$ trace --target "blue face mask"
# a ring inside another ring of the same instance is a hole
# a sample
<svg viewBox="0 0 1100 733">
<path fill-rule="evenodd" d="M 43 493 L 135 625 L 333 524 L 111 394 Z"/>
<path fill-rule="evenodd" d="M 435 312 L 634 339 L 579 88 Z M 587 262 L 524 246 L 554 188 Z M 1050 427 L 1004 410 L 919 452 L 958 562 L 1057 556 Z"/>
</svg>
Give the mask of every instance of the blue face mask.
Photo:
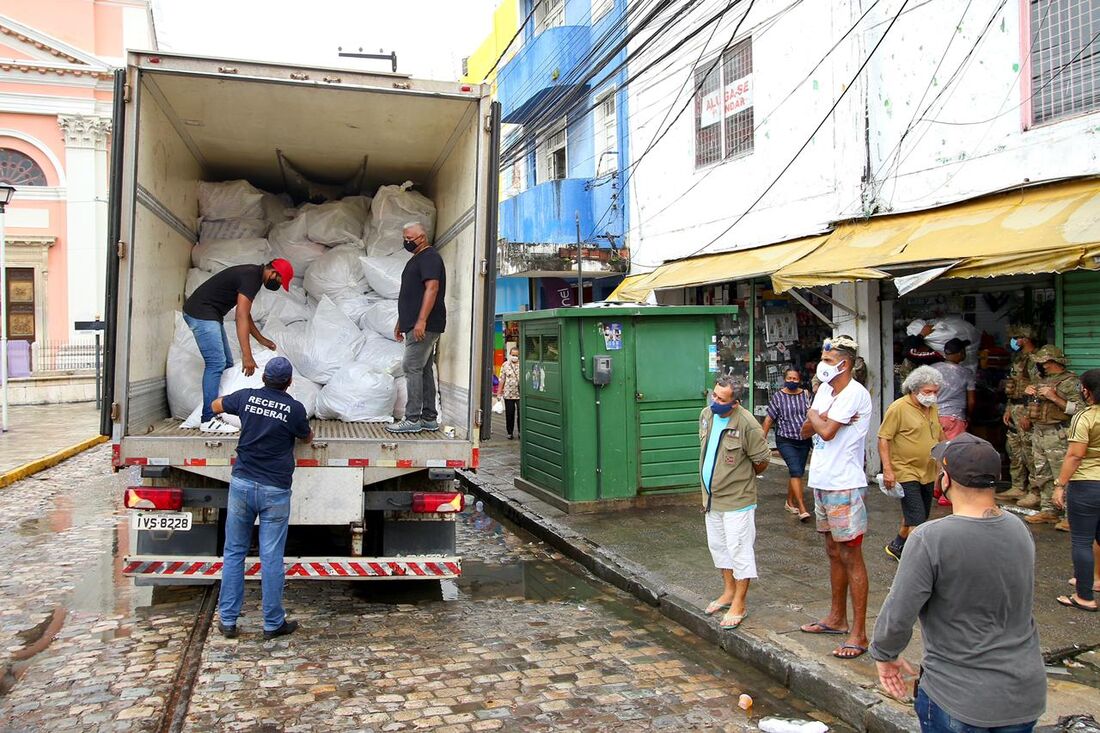
<svg viewBox="0 0 1100 733">
<path fill-rule="evenodd" d="M 794 391 L 800 388 L 801 385 L 800 382 L 794 381 L 785 381 L 784 386 L 789 390 Z"/>
<path fill-rule="evenodd" d="M 716 415 L 722 415 L 728 412 L 733 408 L 733 404 L 720 403 L 715 401 L 711 401 L 710 406 L 711 411 Z"/>
<path fill-rule="evenodd" d="M 1020 351 L 1020 346 L 1018 340 L 1015 338 L 1011 338 L 1009 343 L 1011 350 L 1016 351 Z"/>
</svg>

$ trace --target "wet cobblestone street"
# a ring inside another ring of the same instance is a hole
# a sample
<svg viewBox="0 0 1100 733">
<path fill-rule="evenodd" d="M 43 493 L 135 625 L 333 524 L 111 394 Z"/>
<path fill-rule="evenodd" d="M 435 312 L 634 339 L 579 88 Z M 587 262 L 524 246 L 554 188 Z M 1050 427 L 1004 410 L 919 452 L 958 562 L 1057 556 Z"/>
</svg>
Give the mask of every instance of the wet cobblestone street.
<svg viewBox="0 0 1100 733">
<path fill-rule="evenodd" d="M 189 731 L 436 730 L 755 730 L 755 717 L 776 715 L 835 720 L 788 695 L 771 680 L 737 662 L 523 534 L 470 507 L 459 519 L 459 553 L 464 558 L 463 577 L 456 582 L 300 582 L 287 585 L 286 607 L 303 629 L 290 638 L 264 643 L 259 635 L 259 584 L 249 584 L 240 639 L 228 640 L 210 632 L 183 727 Z M 127 536 L 125 511 L 118 508 L 127 475 L 109 473 L 107 451 L 100 447 L 0 493 L 0 550 L 10 565 L 0 584 L 0 731 L 158 730 L 201 599 L 199 590 L 134 588 L 119 572 Z M 736 707 L 742 691 L 755 699 L 750 715 Z"/>
</svg>

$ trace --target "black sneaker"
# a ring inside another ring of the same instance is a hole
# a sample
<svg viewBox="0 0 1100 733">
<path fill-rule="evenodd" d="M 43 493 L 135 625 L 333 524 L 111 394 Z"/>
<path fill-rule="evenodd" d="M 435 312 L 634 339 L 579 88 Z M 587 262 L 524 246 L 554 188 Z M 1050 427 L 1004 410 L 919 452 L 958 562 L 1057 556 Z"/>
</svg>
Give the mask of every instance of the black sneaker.
<svg viewBox="0 0 1100 733">
<path fill-rule="evenodd" d="M 238 637 L 239 633 L 237 626 L 227 626 L 219 622 L 218 627 L 219 633 L 225 638 L 230 639 L 234 639 Z"/>
<path fill-rule="evenodd" d="M 277 629 L 270 631 L 264 631 L 263 636 L 265 641 L 272 640 L 279 637 L 289 635 L 295 632 L 299 627 L 299 622 L 292 620 L 284 620 L 283 624 Z"/>
<path fill-rule="evenodd" d="M 902 552 L 902 548 L 896 547 L 893 543 L 887 544 L 884 548 L 886 554 L 899 563 L 901 558 Z"/>
</svg>

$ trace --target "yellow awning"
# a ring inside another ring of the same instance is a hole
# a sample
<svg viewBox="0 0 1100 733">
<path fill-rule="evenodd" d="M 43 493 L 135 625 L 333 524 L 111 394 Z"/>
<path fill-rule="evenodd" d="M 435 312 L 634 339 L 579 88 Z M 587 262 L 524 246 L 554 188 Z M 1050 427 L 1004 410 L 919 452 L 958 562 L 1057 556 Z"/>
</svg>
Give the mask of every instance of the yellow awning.
<svg viewBox="0 0 1100 733">
<path fill-rule="evenodd" d="M 652 273 L 627 277 L 607 300 L 642 302 L 655 290 L 695 286 L 769 275 L 820 247 L 828 239 L 827 234 L 797 239 L 781 243 L 669 262 L 660 266 Z"/>
<path fill-rule="evenodd" d="M 1089 179 L 1058 183 L 994 195 L 938 209 L 841 224 L 819 249 L 774 273 L 772 280 L 776 291 L 864 279 L 880 279 L 890 277 L 886 270 L 928 263 L 958 261 L 942 277 L 961 278 L 1059 272 L 1080 268 L 1100 270 L 1100 179 Z"/>
</svg>

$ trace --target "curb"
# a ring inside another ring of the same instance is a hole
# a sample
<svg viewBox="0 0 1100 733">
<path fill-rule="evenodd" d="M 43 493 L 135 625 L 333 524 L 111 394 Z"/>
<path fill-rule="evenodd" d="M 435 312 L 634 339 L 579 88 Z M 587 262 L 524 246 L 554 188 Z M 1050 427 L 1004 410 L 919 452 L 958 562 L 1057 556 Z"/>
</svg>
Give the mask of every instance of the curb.
<svg viewBox="0 0 1100 733">
<path fill-rule="evenodd" d="M 478 474 L 465 470 L 458 470 L 460 482 L 499 514 L 584 567 L 594 575 L 645 602 L 666 617 L 739 660 L 752 664 L 798 695 L 836 716 L 857 730 L 872 733 L 911 733 L 919 730 L 917 718 L 888 703 L 879 695 L 836 679 L 822 663 L 803 660 L 772 641 L 748 634 L 723 633 L 694 601 L 685 598 L 649 574 L 645 568 L 593 542 L 571 529 L 544 517 L 479 480 Z"/>
<path fill-rule="evenodd" d="M 0 475 L 0 489 L 15 482 L 58 464 L 65 460 L 99 444 L 107 441 L 107 436 L 98 435 L 68 447 L 17 467 Z"/>
</svg>

